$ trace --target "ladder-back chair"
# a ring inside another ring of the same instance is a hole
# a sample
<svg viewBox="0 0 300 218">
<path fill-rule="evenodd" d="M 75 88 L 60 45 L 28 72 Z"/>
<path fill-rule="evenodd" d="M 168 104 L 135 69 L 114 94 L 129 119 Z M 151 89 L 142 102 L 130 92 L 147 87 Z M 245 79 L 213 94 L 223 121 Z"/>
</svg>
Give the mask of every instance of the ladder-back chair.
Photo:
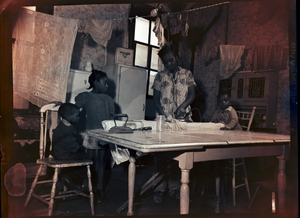
<svg viewBox="0 0 300 218">
<path fill-rule="evenodd" d="M 245 166 L 244 158 L 233 158 L 232 161 L 232 183 L 233 205 L 235 208 L 236 204 L 236 189 L 243 186 L 246 186 L 248 197 L 250 200 L 251 198 L 250 191 L 249 187 L 247 174 Z M 249 131 L 253 120 L 256 108 L 257 107 L 253 107 L 251 112 L 247 111 L 237 111 L 239 122 L 244 130 Z M 244 182 L 238 185 L 236 184 L 236 179 L 237 179 L 236 175 L 237 167 L 242 167 L 242 169 L 244 173 L 244 175 L 242 179 L 243 181 Z"/>
<path fill-rule="evenodd" d="M 54 103 L 50 103 L 40 108 L 41 117 L 40 124 L 41 126 L 40 135 L 39 158 L 37 162 L 40 166 L 37 172 L 34 180 L 32 184 L 24 205 L 24 209 L 27 206 L 31 197 L 32 196 L 44 203 L 49 205 L 48 216 L 51 216 L 53 211 L 54 200 L 64 198 L 76 196 L 83 196 L 89 198 L 91 207 L 91 212 L 94 216 L 94 198 L 92 188 L 90 165 L 94 164 L 92 160 L 58 160 L 54 159 L 50 154 L 47 158 L 45 154 L 46 152 L 47 137 L 51 138 L 50 139 L 50 151 L 52 146 L 52 132 L 56 127 L 60 119 L 58 114 L 58 110 L 59 106 Z M 58 177 L 60 172 L 62 168 L 78 167 L 79 166 L 87 166 L 87 171 L 89 194 L 87 194 L 78 190 L 65 190 L 60 192 L 56 192 L 56 186 L 58 181 Z M 40 195 L 34 192 L 37 184 L 44 184 L 47 183 L 52 183 L 52 186 L 50 194 L 46 194 Z M 41 180 L 42 171 L 47 167 L 54 168 L 54 174 L 51 179 Z"/>
</svg>

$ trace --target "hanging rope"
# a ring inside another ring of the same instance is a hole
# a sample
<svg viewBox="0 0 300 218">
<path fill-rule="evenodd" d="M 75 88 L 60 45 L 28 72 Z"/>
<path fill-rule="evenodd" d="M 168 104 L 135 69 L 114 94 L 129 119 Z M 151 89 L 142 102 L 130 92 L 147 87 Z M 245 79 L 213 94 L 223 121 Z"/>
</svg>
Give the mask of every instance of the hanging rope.
<svg viewBox="0 0 300 218">
<path fill-rule="evenodd" d="M 188 12 L 200 10 L 213 7 L 221 5 L 228 4 L 231 2 L 227 1 L 225 2 L 219 3 L 211 5 L 203 6 L 198 8 L 186 10 L 178 12 L 172 12 L 168 14 L 176 14 L 186 12 Z M 139 18 L 144 18 L 153 17 L 152 15 L 149 15 L 145 16 L 139 16 Z M 128 19 L 131 21 L 137 17 L 129 17 Z M 119 19 L 112 19 L 115 20 L 121 20 Z"/>
</svg>

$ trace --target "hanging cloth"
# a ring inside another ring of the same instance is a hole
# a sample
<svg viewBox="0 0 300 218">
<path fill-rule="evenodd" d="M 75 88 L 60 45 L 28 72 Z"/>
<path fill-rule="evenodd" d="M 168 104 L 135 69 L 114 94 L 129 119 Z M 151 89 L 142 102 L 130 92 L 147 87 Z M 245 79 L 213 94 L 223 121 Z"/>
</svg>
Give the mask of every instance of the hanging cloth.
<svg viewBox="0 0 300 218">
<path fill-rule="evenodd" d="M 253 58 L 252 59 L 252 66 L 253 64 L 252 70 L 256 71 L 257 70 L 265 70 L 269 69 L 276 70 L 281 70 L 286 69 L 286 68 L 288 61 L 288 50 L 287 46 L 286 48 L 282 45 L 264 45 L 262 46 L 256 46 L 251 49 L 249 53 L 250 53 L 252 49 L 252 55 L 248 55 Z"/>
<path fill-rule="evenodd" d="M 80 22 L 78 31 L 81 32 L 89 33 L 95 42 L 105 47 L 107 46 L 108 40 L 110 40 L 112 32 L 112 20 L 99 20 L 94 19 L 90 20 L 81 20 Z"/>
<path fill-rule="evenodd" d="M 112 32 L 112 20 L 100 20 L 93 19 L 89 20 L 81 20 L 79 25 L 78 32 L 82 32 L 90 34 L 93 40 L 100 45 L 104 47 L 105 50 L 104 55 L 104 65 L 106 65 L 107 61 L 107 45 L 109 40 L 110 40 Z"/>
<path fill-rule="evenodd" d="M 220 67 L 220 75 L 225 79 L 231 76 L 241 65 L 241 57 L 244 52 L 245 46 L 246 45 L 220 45 L 220 60 L 221 58 Z"/>
<path fill-rule="evenodd" d="M 159 17 L 157 17 L 154 24 L 155 24 L 153 30 L 151 30 L 155 33 L 155 37 L 156 36 L 158 40 L 158 44 L 160 47 L 164 45 L 165 41 L 164 36 L 164 28 L 163 28 Z"/>
<path fill-rule="evenodd" d="M 62 18 L 46 14 L 25 9 L 20 9 L 16 15 L 16 21 L 12 35 L 15 40 L 13 47 L 13 87 L 15 92 L 20 96 L 26 99 L 36 106 L 41 107 L 46 104 L 53 101 L 59 101 L 64 102 L 67 90 L 67 84 L 71 61 L 71 57 L 78 27 L 78 20 Z"/>
</svg>

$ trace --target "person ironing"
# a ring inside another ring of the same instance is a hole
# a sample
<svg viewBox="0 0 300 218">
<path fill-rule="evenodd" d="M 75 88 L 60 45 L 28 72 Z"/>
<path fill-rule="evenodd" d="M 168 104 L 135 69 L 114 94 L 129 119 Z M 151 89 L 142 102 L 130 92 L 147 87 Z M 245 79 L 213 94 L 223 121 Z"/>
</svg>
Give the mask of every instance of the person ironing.
<svg viewBox="0 0 300 218">
<path fill-rule="evenodd" d="M 173 45 L 169 46 L 165 45 L 159 50 L 158 54 L 164 65 L 165 69 L 157 73 L 153 85 L 153 97 L 156 110 L 158 115 L 164 115 L 168 121 L 174 120 L 177 118 L 183 117 L 188 114 L 187 120 L 192 122 L 191 115 L 191 107 L 190 105 L 193 101 L 195 97 L 195 92 L 194 88 L 196 85 L 191 71 L 178 66 L 178 49 Z M 156 203 L 161 203 L 168 188 L 170 196 L 180 199 L 180 172 L 178 167 L 177 171 L 173 169 L 164 175 L 164 180 L 154 191 L 153 201 Z M 171 156 L 167 158 L 165 154 L 161 155 L 158 154 L 154 156 L 155 163 L 154 172 L 155 173 L 166 170 L 160 166 L 166 166 L 167 161 L 174 161 Z"/>
</svg>

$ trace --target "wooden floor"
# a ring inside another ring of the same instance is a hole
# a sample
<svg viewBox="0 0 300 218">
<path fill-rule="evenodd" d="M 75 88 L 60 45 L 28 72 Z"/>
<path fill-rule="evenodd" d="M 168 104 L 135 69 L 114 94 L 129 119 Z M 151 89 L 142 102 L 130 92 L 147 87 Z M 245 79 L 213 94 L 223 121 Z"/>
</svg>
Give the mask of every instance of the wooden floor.
<svg viewBox="0 0 300 218">
<path fill-rule="evenodd" d="M 191 190 L 190 217 L 297 217 L 298 213 L 298 196 L 297 187 L 291 191 L 287 191 L 286 202 L 286 210 L 284 214 L 271 214 L 271 193 L 263 189 L 259 190 L 251 209 L 247 209 L 250 202 L 247 196 L 246 188 L 244 187 L 237 189 L 237 203 L 236 207 L 232 207 L 232 198 L 230 188 L 225 191 L 225 203 L 222 205 L 220 214 L 214 214 L 215 198 L 215 189 L 213 176 L 206 178 L 204 195 L 201 195 L 201 179 L 203 176 L 194 172 L 190 185 Z M 126 216 L 127 209 L 119 213 L 116 211 L 127 199 L 127 163 L 115 166 L 112 170 L 107 169 L 107 179 L 106 194 L 110 201 L 104 204 L 98 203 L 95 209 L 95 216 L 104 216 L 121 217 Z M 152 201 L 152 191 L 135 203 L 134 210 L 135 216 L 142 217 L 179 217 L 179 201 L 167 195 L 161 204 L 157 204 Z M 9 218 L 20 217 L 32 217 L 47 216 L 48 209 L 46 205 L 33 198 L 31 199 L 27 208 L 22 211 L 23 205 L 32 181 L 32 179 L 27 179 L 27 189 L 25 195 L 18 197 L 8 196 L 9 214 Z M 54 216 L 69 216 L 84 217 L 91 216 L 90 211 L 89 199 L 82 197 L 78 197 L 71 199 L 59 200 L 55 205 L 53 213 Z M 153 163 L 151 158 L 147 158 L 143 161 L 137 162 L 136 177 L 136 190 L 142 186 L 151 176 L 153 171 Z M 265 169 L 259 173 L 253 167 L 248 171 L 251 195 L 253 195 L 255 188 L 254 182 L 259 178 L 274 178 L 274 169 L 271 165 L 270 169 Z M 246 159 L 246 163 L 251 164 L 254 160 L 248 161 Z M 51 188 L 45 186 L 43 191 Z"/>
</svg>

